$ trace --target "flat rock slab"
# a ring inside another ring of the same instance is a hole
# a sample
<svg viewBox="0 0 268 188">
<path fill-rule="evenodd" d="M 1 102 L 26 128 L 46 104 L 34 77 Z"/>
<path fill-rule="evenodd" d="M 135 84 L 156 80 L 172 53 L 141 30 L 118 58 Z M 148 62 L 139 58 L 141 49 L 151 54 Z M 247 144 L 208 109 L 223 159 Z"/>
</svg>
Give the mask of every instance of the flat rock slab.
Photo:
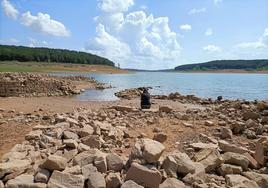
<svg viewBox="0 0 268 188">
<path fill-rule="evenodd" d="M 84 177 L 80 175 L 74 175 L 57 171 L 54 171 L 48 183 L 48 188 L 83 188 L 84 186 Z"/>
</svg>

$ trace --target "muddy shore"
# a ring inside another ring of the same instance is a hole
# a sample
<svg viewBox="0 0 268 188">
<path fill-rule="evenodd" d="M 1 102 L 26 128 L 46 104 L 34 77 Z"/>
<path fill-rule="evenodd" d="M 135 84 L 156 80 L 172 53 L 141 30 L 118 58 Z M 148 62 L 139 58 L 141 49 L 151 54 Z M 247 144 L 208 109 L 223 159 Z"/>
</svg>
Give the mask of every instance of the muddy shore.
<svg viewBox="0 0 268 188">
<path fill-rule="evenodd" d="M 180 187 L 268 187 L 268 171 L 267 167 L 268 157 L 268 101 L 260 101 L 256 102 L 202 99 L 192 95 L 185 96 L 178 93 L 152 97 L 153 104 L 151 110 L 139 110 L 139 89 L 124 90 L 116 95 L 122 99 L 114 102 L 81 102 L 69 97 L 20 97 L 0 98 L 0 154 L 2 158 L 0 164 L 0 188 L 2 183 L 7 187 L 25 186 L 32 187 L 54 187 L 58 186 L 67 187 L 149 187 L 153 188 Z"/>
</svg>

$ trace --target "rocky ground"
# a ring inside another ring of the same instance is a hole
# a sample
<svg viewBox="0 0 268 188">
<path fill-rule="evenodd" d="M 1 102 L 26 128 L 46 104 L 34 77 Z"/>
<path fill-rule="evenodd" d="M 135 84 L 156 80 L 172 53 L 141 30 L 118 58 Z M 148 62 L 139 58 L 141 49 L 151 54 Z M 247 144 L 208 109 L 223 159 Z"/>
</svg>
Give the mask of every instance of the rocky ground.
<svg viewBox="0 0 268 188">
<path fill-rule="evenodd" d="M 81 93 L 84 89 L 88 88 L 103 89 L 107 87 L 105 85 L 97 82 L 92 78 L 87 78 L 79 76 L 65 77 L 54 76 L 45 74 L 19 73 L 0 73 L 0 96 L 3 97 L 22 97 L 45 96 L 64 96 L 77 94 Z"/>
<path fill-rule="evenodd" d="M 224 100 L 220 102 L 209 99 L 201 99 L 194 96 L 184 96 L 177 93 L 166 96 L 154 96 L 152 110 L 139 110 L 138 105 L 138 99 L 122 100 L 115 103 L 109 103 L 98 108 L 82 107 L 70 112 L 60 113 L 48 113 L 42 108 L 31 113 L 21 113 L 8 109 L 0 109 L 0 121 L 6 125 L 18 123 L 18 132 L 22 126 L 29 126 L 28 130 L 24 130 L 23 134 L 33 128 L 25 137 L 8 152 L 2 156 L 0 166 L 0 188 L 5 187 L 9 188 L 18 187 L 62 187 L 114 188 L 118 187 L 127 188 L 162 188 L 197 187 L 203 188 L 234 187 L 238 188 L 247 187 L 268 187 L 268 171 L 267 167 L 268 151 L 268 101 L 253 102 Z"/>
</svg>

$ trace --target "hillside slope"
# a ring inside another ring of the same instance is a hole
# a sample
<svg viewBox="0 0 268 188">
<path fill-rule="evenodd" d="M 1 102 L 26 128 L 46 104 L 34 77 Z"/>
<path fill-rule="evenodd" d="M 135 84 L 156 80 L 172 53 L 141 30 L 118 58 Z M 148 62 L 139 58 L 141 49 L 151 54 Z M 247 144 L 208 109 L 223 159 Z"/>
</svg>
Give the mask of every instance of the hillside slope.
<svg viewBox="0 0 268 188">
<path fill-rule="evenodd" d="M 268 60 L 261 59 L 263 60 L 220 60 L 212 61 L 204 63 L 192 64 L 188 64 L 175 67 L 175 70 L 178 71 L 200 71 L 219 70 L 233 69 L 236 70 L 260 70 L 260 71 L 264 70 L 268 70 Z"/>
<path fill-rule="evenodd" d="M 105 65 L 114 66 L 113 62 L 107 59 L 93 54 L 82 52 L 68 50 L 62 49 L 40 48 L 33 48 L 21 46 L 0 45 L 0 61 L 9 61 L 32 62 L 52 62 L 63 63 L 82 64 L 86 64 Z"/>
</svg>

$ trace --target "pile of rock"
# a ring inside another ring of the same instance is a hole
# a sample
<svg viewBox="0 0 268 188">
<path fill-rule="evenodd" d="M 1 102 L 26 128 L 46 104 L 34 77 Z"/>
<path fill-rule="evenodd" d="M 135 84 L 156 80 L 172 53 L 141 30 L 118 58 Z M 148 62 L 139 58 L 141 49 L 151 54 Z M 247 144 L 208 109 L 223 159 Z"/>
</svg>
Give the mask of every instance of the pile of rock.
<svg viewBox="0 0 268 188">
<path fill-rule="evenodd" d="M 148 138 L 144 135 L 137 139 L 133 145 L 128 141 L 131 137 L 130 129 L 136 125 L 139 120 L 143 121 L 150 118 L 156 118 L 162 115 L 173 117 L 177 113 L 167 106 L 161 106 L 158 112 L 140 111 L 132 107 L 122 106 L 112 106 L 112 107 L 94 112 L 82 109 L 69 114 L 56 114 L 52 116 L 43 116 L 47 121 L 47 125 L 38 125 L 25 137 L 26 141 L 13 147 L 10 152 L 2 157 L 0 165 L 0 188 L 5 187 L 9 188 L 18 187 L 79 187 L 98 188 L 135 187 L 139 188 L 146 187 L 150 188 L 189 187 L 268 187 L 267 153 L 268 149 L 268 137 L 263 136 L 256 140 L 254 150 L 249 147 L 245 147 L 232 142 L 235 134 L 232 130 L 225 126 L 221 126 L 219 137 L 211 137 L 199 134 L 200 142 L 191 142 L 185 143 L 184 150 L 176 150 L 170 153 L 165 153 L 165 147 L 162 143 L 167 139 L 167 135 L 159 130 L 155 130 L 154 139 Z M 213 122 L 207 120 L 204 126 L 215 127 Z M 129 155 L 124 153 L 122 149 L 132 147 Z M 263 114 L 267 106 L 266 102 L 261 112 Z M 203 114 L 192 111 L 187 114 Z M 209 116 L 216 112 L 207 112 Z"/>
<path fill-rule="evenodd" d="M 98 89 L 102 89 L 105 87 L 103 84 L 97 83 L 94 79 L 90 78 L 85 78 L 80 76 L 66 77 L 62 77 L 43 74 L 21 73 L 0 73 L 0 97 L 21 96 L 59 96 L 79 94 L 83 88 L 77 87 L 78 83 L 83 84 L 84 86 L 88 85 L 88 87 L 92 86 Z"/>
<path fill-rule="evenodd" d="M 152 89 L 152 87 L 140 87 L 138 88 L 126 89 L 115 93 L 115 97 L 116 96 L 123 99 L 134 99 L 140 97 L 140 96 L 144 89 Z"/>
</svg>

